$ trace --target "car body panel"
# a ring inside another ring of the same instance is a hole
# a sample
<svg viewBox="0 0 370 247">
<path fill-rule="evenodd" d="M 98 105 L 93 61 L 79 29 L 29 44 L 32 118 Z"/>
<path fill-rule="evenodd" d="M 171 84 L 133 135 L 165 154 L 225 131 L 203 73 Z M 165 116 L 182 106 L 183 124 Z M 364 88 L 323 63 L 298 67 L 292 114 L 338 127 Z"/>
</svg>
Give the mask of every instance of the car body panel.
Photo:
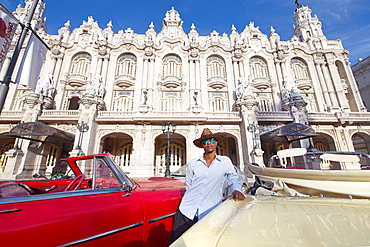
<svg viewBox="0 0 370 247">
<path fill-rule="evenodd" d="M 253 196 L 247 195 L 245 200 L 237 202 L 230 200 L 224 202 L 186 232 L 176 241 L 170 247 L 182 247 L 187 246 L 196 247 L 219 246 L 217 247 L 236 246 L 335 246 L 339 245 L 362 246 L 370 244 L 370 204 L 369 200 L 359 200 L 324 198 L 286 197 L 268 196 Z"/>
<path fill-rule="evenodd" d="M 94 171 L 85 168 L 85 173 L 90 174 L 92 178 L 85 178 L 79 190 L 63 192 L 73 178 L 58 180 L 45 179 L 41 180 L 21 180 L 16 182 L 25 184 L 31 188 L 32 192 L 36 191 L 36 195 L 19 196 L 0 198 L 0 234 L 1 244 L 5 246 L 71 246 L 75 245 L 84 246 L 164 246 L 167 242 L 171 232 L 175 213 L 185 190 L 183 183 L 172 178 L 138 178 L 131 181 L 106 155 L 94 155 L 85 157 L 73 158 L 70 164 L 75 176 L 82 173 L 83 169 L 77 166 L 80 160 L 93 158 L 95 162 L 104 161 L 109 171 L 97 169 L 98 165 L 94 165 Z M 58 186 L 46 194 L 45 189 L 53 187 L 53 185 Z"/>
</svg>

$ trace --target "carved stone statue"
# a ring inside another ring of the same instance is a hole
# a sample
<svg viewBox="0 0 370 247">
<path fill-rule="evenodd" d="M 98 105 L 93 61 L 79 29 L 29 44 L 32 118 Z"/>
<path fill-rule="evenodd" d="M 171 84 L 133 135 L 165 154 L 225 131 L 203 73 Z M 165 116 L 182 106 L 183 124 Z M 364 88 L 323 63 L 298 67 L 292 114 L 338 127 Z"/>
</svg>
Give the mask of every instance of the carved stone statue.
<svg viewBox="0 0 370 247">
<path fill-rule="evenodd" d="M 247 83 L 247 82 L 246 78 L 242 77 L 241 76 L 238 80 L 238 86 L 236 90 L 236 93 L 237 99 L 253 98 L 253 89 L 251 85 Z"/>
<path fill-rule="evenodd" d="M 302 6 L 303 5 L 299 3 L 298 0 L 295 0 L 295 4 L 297 4 L 297 9 L 301 8 Z"/>
<path fill-rule="evenodd" d="M 92 83 L 87 85 L 86 88 L 86 94 L 90 94 L 98 96 L 102 98 L 104 98 L 105 94 L 106 91 L 104 86 L 102 82 L 102 78 L 100 75 L 96 75 L 98 76 L 95 76 L 93 81 Z"/>
<path fill-rule="evenodd" d="M 296 97 L 300 97 L 301 96 L 298 89 L 297 88 L 291 81 L 286 78 L 284 80 L 284 85 L 282 89 L 283 99 L 283 100 L 287 100 L 292 99 Z"/>
<path fill-rule="evenodd" d="M 55 87 L 53 82 L 53 78 L 51 74 L 49 72 L 47 75 L 42 78 L 43 79 L 39 81 L 36 87 L 35 92 L 37 94 L 43 95 L 45 97 L 53 98 L 54 96 L 55 91 Z"/>
</svg>

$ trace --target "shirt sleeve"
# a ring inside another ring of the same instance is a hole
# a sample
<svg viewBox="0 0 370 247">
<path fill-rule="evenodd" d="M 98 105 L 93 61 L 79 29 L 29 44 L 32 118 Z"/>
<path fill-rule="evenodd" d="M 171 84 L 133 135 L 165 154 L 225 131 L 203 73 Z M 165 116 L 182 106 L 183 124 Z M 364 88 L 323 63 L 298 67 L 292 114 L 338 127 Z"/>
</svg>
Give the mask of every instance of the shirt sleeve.
<svg viewBox="0 0 370 247">
<path fill-rule="evenodd" d="M 236 190 L 237 190 L 240 192 L 242 192 L 242 188 L 240 183 L 239 176 L 236 172 L 230 158 L 226 157 L 225 163 L 226 162 L 226 168 L 227 180 L 229 185 L 232 192 Z"/>
<path fill-rule="evenodd" d="M 188 165 L 186 172 L 185 183 L 185 187 L 187 191 L 191 185 L 193 176 L 194 174 L 194 160 L 191 160 Z"/>
</svg>

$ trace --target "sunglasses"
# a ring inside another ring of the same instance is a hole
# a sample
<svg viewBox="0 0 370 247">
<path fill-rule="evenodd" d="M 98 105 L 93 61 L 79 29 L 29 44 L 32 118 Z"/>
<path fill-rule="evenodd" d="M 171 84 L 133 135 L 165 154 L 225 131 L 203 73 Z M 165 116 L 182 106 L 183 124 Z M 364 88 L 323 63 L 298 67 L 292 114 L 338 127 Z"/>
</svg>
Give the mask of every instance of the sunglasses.
<svg viewBox="0 0 370 247">
<path fill-rule="evenodd" d="M 209 144 L 208 143 L 208 141 L 212 144 L 213 144 L 217 141 L 216 140 L 215 138 L 212 138 L 208 140 L 202 140 L 202 144 L 205 145 Z"/>
</svg>

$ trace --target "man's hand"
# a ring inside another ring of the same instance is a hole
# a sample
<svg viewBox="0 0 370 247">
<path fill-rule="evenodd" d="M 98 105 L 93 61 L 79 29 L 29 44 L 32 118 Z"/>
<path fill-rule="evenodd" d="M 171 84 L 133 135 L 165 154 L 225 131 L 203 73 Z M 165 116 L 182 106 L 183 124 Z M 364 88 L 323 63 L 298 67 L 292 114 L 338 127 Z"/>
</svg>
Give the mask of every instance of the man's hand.
<svg viewBox="0 0 370 247">
<path fill-rule="evenodd" d="M 234 199 L 236 201 L 244 200 L 245 198 L 245 196 L 243 195 L 244 194 L 236 190 L 235 189 L 230 197 L 230 199 Z"/>
</svg>

